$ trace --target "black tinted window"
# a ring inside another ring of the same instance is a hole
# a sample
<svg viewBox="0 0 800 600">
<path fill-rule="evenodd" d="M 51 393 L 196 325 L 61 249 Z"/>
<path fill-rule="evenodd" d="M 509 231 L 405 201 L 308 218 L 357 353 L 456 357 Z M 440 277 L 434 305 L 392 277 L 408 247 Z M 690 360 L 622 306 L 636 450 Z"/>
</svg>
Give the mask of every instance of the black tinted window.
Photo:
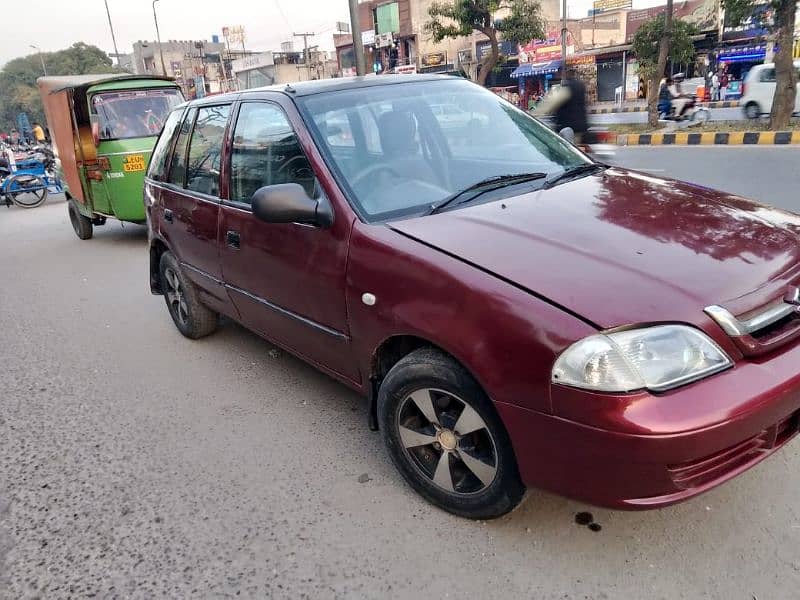
<svg viewBox="0 0 800 600">
<path fill-rule="evenodd" d="M 180 187 L 184 186 L 186 171 L 186 152 L 189 137 L 197 110 L 193 107 L 187 113 L 181 126 L 177 141 L 175 147 L 167 181 Z"/>
<path fill-rule="evenodd" d="M 296 183 L 302 185 L 310 196 L 314 195 L 315 180 L 312 169 L 284 112 L 278 106 L 267 103 L 246 103 L 241 106 L 234 133 L 231 161 L 231 199 L 249 204 L 251 197 L 255 191 L 264 186 L 287 183 Z"/>
<path fill-rule="evenodd" d="M 760 78 L 760 82 L 776 82 L 776 72 L 774 68 L 767 68 L 762 71 Z"/>
<path fill-rule="evenodd" d="M 167 119 L 157 144 L 153 152 L 148 173 L 148 177 L 156 180 L 163 181 L 166 174 L 165 172 L 167 159 L 171 145 L 177 133 L 183 109 L 172 111 Z"/>
<path fill-rule="evenodd" d="M 219 196 L 220 170 L 224 135 L 230 110 L 230 105 L 200 108 L 190 143 L 188 155 L 187 176 L 186 188 L 201 193 L 214 196 Z"/>
</svg>

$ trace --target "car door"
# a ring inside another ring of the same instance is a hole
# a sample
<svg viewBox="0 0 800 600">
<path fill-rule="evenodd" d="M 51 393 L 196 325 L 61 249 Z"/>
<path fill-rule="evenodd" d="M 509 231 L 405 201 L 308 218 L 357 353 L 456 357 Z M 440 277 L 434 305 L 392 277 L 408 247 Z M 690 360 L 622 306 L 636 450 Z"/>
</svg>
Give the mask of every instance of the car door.
<svg viewBox="0 0 800 600">
<path fill-rule="evenodd" d="M 313 362 L 353 381 L 359 381 L 358 371 L 352 358 L 345 303 L 345 280 L 348 242 L 352 221 L 341 215 L 335 216 L 333 227 L 324 228 L 300 224 L 270 224 L 256 219 L 251 210 L 250 201 L 254 192 L 263 186 L 286 183 L 300 183 L 311 197 L 318 197 L 324 193 L 304 150 L 283 108 L 278 104 L 267 101 L 246 101 L 239 105 L 230 143 L 230 174 L 227 198 L 222 205 L 219 231 L 222 273 L 229 294 L 245 325 Z"/>
<path fill-rule="evenodd" d="M 187 113 L 178 136 L 166 181 L 161 194 L 163 209 L 161 217 L 161 232 L 171 250 L 177 257 L 184 272 L 198 287 L 204 303 L 221 312 L 230 313 L 230 301 L 222 283 L 217 234 L 219 213 L 222 152 L 226 129 L 231 109 L 230 104 L 192 107 Z"/>
</svg>

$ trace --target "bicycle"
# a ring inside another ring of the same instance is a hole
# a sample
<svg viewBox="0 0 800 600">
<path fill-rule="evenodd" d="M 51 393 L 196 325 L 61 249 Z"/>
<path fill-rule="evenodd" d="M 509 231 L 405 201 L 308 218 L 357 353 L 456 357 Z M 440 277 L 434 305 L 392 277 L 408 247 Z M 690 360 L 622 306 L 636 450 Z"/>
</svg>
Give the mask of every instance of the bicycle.
<svg viewBox="0 0 800 600">
<path fill-rule="evenodd" d="M 34 208 L 42 205 L 46 200 L 49 192 L 58 193 L 63 192 L 63 187 L 55 171 L 56 162 L 52 151 L 45 147 L 38 147 L 33 149 L 28 156 L 20 160 L 16 160 L 15 156 L 9 150 L 4 153 L 9 157 L 0 168 L 0 197 L 8 208 L 13 204 L 23 208 Z"/>
</svg>

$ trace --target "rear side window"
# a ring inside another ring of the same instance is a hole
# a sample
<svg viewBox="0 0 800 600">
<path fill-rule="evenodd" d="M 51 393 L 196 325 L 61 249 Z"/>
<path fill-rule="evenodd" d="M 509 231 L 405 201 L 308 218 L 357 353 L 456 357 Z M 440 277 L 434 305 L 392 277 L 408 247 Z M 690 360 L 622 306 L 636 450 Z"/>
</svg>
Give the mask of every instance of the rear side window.
<svg viewBox="0 0 800 600">
<path fill-rule="evenodd" d="M 760 77 L 760 82 L 776 82 L 776 72 L 774 68 L 766 68 L 761 71 Z"/>
<path fill-rule="evenodd" d="M 197 108 L 191 108 L 187 113 L 180 128 L 171 163 L 167 180 L 170 183 L 183 188 L 185 182 L 186 168 L 186 157 L 188 141 L 197 111 Z"/>
<path fill-rule="evenodd" d="M 168 155 L 173 141 L 177 134 L 183 110 L 174 110 L 168 117 L 152 155 L 148 172 L 148 177 L 158 181 L 164 181 L 166 174 L 166 164 Z"/>
<path fill-rule="evenodd" d="M 199 109 L 196 122 L 189 147 L 187 169 L 186 189 L 212 196 L 219 196 L 220 188 L 220 176 L 221 160 L 225 130 L 230 112 L 230 105 L 203 107 Z"/>
<path fill-rule="evenodd" d="M 254 192 L 264 186 L 288 183 L 297 183 L 304 187 L 309 196 L 314 197 L 315 179 L 311 166 L 287 117 L 280 107 L 267 103 L 246 103 L 241 106 L 235 128 L 231 158 L 231 200 L 249 204 Z M 345 117 L 336 124 L 336 129 L 329 132 L 337 141 L 344 140 Z"/>
</svg>

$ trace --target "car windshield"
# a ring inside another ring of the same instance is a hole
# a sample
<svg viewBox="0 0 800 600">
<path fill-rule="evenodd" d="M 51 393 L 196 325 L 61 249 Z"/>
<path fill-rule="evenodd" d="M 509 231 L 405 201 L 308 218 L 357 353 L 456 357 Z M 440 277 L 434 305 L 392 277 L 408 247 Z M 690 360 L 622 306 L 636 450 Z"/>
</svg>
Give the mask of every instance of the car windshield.
<svg viewBox="0 0 800 600">
<path fill-rule="evenodd" d="M 178 89 L 166 88 L 99 93 L 92 98 L 92 113 L 98 117 L 100 140 L 122 139 L 155 136 L 159 134 L 166 118 L 174 107 L 185 100 Z"/>
<path fill-rule="evenodd" d="M 441 79 L 368 87 L 309 95 L 299 100 L 316 140 L 361 216 L 371 222 L 430 212 L 431 208 L 480 182 L 501 179 L 512 185 L 541 185 L 544 178 L 590 162 L 586 157 L 539 122 L 487 90 L 462 79 Z M 542 173 L 542 181 L 532 184 L 530 180 L 505 177 L 524 173 Z M 504 186 L 493 184 L 493 192 L 480 196 L 481 200 L 497 198 Z"/>
</svg>

